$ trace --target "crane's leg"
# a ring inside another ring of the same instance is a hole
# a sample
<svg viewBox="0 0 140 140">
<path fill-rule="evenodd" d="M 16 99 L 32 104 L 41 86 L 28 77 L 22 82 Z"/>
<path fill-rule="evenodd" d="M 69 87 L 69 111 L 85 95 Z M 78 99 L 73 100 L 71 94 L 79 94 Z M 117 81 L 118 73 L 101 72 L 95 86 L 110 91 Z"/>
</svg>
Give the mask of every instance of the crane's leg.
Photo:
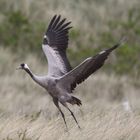
<svg viewBox="0 0 140 140">
<path fill-rule="evenodd" d="M 76 118 L 74 115 L 74 114 L 69 108 L 66 103 L 62 103 L 61 101 L 61 104 L 67 108 L 70 112 L 71 114 L 78 126 L 80 129 L 80 127 Z"/>
<path fill-rule="evenodd" d="M 60 112 L 64 121 L 67 131 L 68 130 L 67 125 L 64 114 L 59 106 L 58 101 L 58 99 L 57 98 L 53 98 L 53 101 L 56 106 Z"/>
</svg>

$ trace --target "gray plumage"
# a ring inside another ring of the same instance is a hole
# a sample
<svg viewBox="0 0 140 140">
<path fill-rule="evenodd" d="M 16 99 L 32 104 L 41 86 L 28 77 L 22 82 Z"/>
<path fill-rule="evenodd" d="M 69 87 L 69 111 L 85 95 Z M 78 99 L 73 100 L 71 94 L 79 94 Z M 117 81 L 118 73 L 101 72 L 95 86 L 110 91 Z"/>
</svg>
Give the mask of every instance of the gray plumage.
<svg viewBox="0 0 140 140">
<path fill-rule="evenodd" d="M 94 56 L 88 58 L 79 65 L 73 69 L 71 67 L 66 55 L 66 50 L 68 46 L 68 32 L 71 27 L 68 25 L 72 22 L 66 22 L 65 24 L 66 19 L 61 19 L 61 18 L 60 14 L 59 16 L 55 15 L 52 19 L 44 36 L 43 41 L 42 47 L 43 51 L 47 58 L 48 62 L 48 74 L 45 76 L 38 76 L 32 73 L 27 64 L 21 64 L 19 68 L 25 70 L 31 77 L 34 81 L 47 90 L 50 95 L 52 96 L 53 100 L 54 103 L 59 110 L 62 116 L 66 126 L 67 128 L 65 117 L 59 105 L 59 102 L 67 108 L 70 112 L 78 126 L 80 129 L 80 127 L 73 113 L 69 108 L 67 104 L 68 103 L 72 104 L 72 105 L 76 104 L 79 106 L 82 104 L 80 100 L 71 94 L 78 84 L 79 84 L 89 77 L 89 76 L 103 66 L 104 63 L 110 53 L 115 49 L 121 45 L 124 40 L 123 38 L 119 43 L 108 49 L 101 52 Z"/>
</svg>

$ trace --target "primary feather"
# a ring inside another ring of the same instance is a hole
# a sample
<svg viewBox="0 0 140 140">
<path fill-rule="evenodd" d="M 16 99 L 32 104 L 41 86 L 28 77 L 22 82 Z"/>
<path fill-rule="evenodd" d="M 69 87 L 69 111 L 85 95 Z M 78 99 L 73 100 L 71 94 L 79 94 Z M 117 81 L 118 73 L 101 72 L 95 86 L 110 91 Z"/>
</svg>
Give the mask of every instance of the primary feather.
<svg viewBox="0 0 140 140">
<path fill-rule="evenodd" d="M 59 79 L 59 86 L 61 86 L 67 90 L 70 92 L 68 93 L 72 93 L 72 92 L 76 87 L 79 84 L 89 77 L 90 75 L 102 67 L 105 61 L 108 57 L 108 56 L 112 51 L 118 47 L 124 42 L 125 38 L 124 37 L 121 41 L 112 47 L 106 50 L 102 51 L 96 55 L 92 57 L 90 57 L 88 58 L 75 68 L 69 72 L 67 73 Z"/>
<path fill-rule="evenodd" d="M 52 19 L 45 34 L 43 41 L 43 43 L 42 47 L 45 54 L 48 60 L 48 75 L 53 76 L 55 77 L 64 75 L 66 73 L 71 70 L 71 66 L 67 58 L 66 54 L 66 50 L 68 46 L 68 41 L 69 39 L 68 32 L 71 27 L 68 25 L 72 22 L 66 22 L 65 24 L 66 19 L 61 19 L 61 18 L 60 14 L 59 16 L 55 15 Z"/>
</svg>

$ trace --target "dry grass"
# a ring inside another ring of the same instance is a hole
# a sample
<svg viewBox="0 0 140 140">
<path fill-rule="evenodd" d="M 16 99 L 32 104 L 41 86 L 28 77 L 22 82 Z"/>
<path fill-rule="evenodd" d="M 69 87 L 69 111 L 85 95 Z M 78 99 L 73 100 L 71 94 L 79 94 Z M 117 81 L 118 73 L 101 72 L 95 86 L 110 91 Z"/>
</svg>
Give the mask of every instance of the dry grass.
<svg viewBox="0 0 140 140">
<path fill-rule="evenodd" d="M 31 55 L 24 58 L 19 58 L 15 55 L 10 53 L 8 50 L 0 49 L 0 94 L 0 139 L 9 140 L 47 140 L 45 139 L 54 140 L 70 140 L 74 139 L 85 140 L 94 140 L 92 139 L 101 140 L 120 140 L 124 139 L 131 140 L 140 140 L 139 130 L 140 132 L 140 125 L 139 127 L 140 119 L 139 114 L 140 104 L 139 102 L 140 98 L 139 94 L 140 88 L 138 81 L 136 79 L 125 76 L 116 76 L 115 74 L 107 75 L 101 72 L 101 71 L 91 77 L 84 83 L 77 88 L 75 94 L 83 101 L 83 105 L 80 109 L 75 106 L 70 106 L 74 112 L 83 130 L 79 130 L 68 112 L 62 107 L 63 111 L 65 112 L 68 125 L 69 132 L 65 132 L 65 126 L 62 119 L 55 106 L 53 105 L 52 100 L 48 94 L 41 88 L 32 81 L 29 76 L 26 75 L 25 72 L 15 70 L 16 66 L 20 64 L 23 60 L 37 73 L 41 73 L 45 74 L 47 72 L 47 68 L 38 60 L 36 56 Z M 122 101 L 127 99 L 130 101 L 132 108 L 133 112 L 126 112 L 123 108 Z"/>
</svg>

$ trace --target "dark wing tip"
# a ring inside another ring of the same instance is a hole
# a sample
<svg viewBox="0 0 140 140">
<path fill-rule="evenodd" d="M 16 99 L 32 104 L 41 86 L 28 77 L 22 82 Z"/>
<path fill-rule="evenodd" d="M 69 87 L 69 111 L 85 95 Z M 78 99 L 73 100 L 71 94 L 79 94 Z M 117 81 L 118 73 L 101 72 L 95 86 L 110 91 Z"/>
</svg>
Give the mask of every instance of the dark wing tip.
<svg viewBox="0 0 140 140">
<path fill-rule="evenodd" d="M 106 50 L 106 51 L 110 53 L 111 52 L 115 49 L 122 45 L 127 41 L 127 37 L 123 36 L 125 37 L 121 38 L 119 42 L 114 45 L 114 46 Z"/>
<path fill-rule="evenodd" d="M 68 33 L 69 29 L 73 27 L 69 26 L 71 22 L 65 22 L 66 20 L 66 18 L 61 18 L 61 15 L 54 15 L 52 19 L 44 36 L 43 43 L 44 44 L 48 44 L 50 46 L 54 46 L 58 48 L 59 49 L 66 49 L 68 45 L 68 39 L 69 41 L 68 37 L 69 39 Z"/>
<path fill-rule="evenodd" d="M 127 43 L 128 38 L 126 36 L 122 37 L 122 38 L 119 42 L 120 45 L 123 45 L 126 41 Z"/>
<path fill-rule="evenodd" d="M 49 24 L 48 29 L 50 29 L 55 20 L 57 16 L 58 15 L 54 15 Z"/>
</svg>

